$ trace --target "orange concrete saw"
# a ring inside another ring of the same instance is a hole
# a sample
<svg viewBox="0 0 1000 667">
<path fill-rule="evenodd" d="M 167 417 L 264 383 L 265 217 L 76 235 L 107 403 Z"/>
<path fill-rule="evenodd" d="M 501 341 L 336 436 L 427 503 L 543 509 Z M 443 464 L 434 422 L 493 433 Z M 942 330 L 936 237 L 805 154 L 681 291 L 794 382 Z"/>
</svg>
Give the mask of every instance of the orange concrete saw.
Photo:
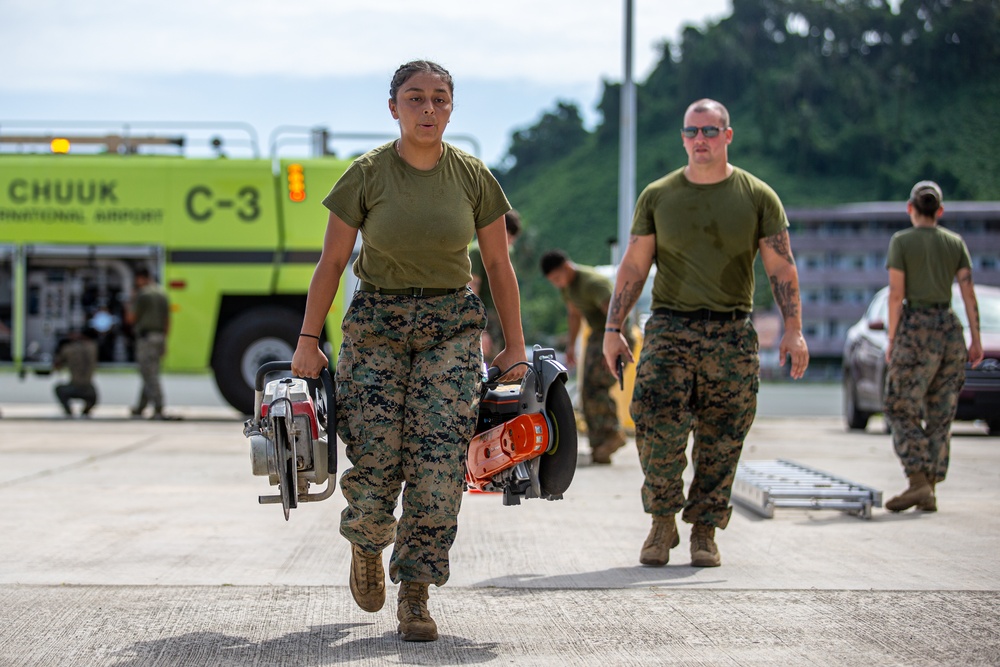
<svg viewBox="0 0 1000 667">
<path fill-rule="evenodd" d="M 566 368 L 557 361 L 554 350 L 535 346 L 532 360 L 520 385 L 500 385 L 497 381 L 502 369 L 491 367 L 483 384 L 477 428 L 468 450 L 466 482 L 470 490 L 502 492 L 504 505 L 518 505 L 523 498 L 561 499 L 574 478 L 577 461 L 577 434 L 574 410 L 565 385 L 568 376 Z"/>
</svg>

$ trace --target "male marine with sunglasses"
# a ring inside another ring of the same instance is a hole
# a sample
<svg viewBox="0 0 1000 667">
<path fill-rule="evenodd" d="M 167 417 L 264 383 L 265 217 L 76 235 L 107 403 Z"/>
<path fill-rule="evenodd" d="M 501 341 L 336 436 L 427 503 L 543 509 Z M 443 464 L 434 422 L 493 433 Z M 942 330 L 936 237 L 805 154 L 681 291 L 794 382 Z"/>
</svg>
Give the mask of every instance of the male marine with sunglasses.
<svg viewBox="0 0 1000 667">
<path fill-rule="evenodd" d="M 615 368 L 617 358 L 634 361 L 620 330 L 626 315 L 634 306 L 655 259 L 657 269 L 653 286 L 653 312 L 646 324 L 631 407 L 644 480 L 642 498 L 645 511 L 652 516 L 652 527 L 639 555 L 641 564 L 663 567 L 669 560 L 669 550 L 679 544 L 675 514 L 691 525 L 691 565 L 699 567 L 719 566 L 722 560 L 714 538 L 716 528 L 725 529 L 731 514 L 730 495 L 743 443 L 755 416 L 759 378 L 758 340 L 750 318 L 754 288 L 753 264 L 758 251 L 785 324 L 779 352 L 782 366 L 790 356 L 792 378 L 802 378 L 810 359 L 802 332 L 798 276 L 789 241 L 787 218 L 778 196 L 766 183 L 728 162 L 728 147 L 734 137 L 727 109 L 717 101 L 702 98 L 687 108 L 681 133 L 689 164 L 647 185 L 637 200 L 628 247 L 619 268 L 607 319 L 603 348 L 608 367 Z M 694 475 L 685 500 L 682 477 L 686 464 L 685 450 L 692 430 Z"/>
</svg>

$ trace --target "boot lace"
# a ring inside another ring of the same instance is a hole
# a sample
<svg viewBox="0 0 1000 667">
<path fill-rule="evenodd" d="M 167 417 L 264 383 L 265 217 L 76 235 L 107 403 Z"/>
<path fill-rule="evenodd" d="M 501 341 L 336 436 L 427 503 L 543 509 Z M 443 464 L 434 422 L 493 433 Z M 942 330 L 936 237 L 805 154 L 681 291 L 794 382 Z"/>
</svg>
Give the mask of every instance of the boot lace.
<svg viewBox="0 0 1000 667">
<path fill-rule="evenodd" d="M 695 543 L 696 550 L 699 551 L 713 552 L 712 545 L 712 541 L 709 529 L 698 526 L 693 531 L 693 536 Z"/>
<path fill-rule="evenodd" d="M 377 576 L 378 568 L 381 564 L 381 554 L 369 554 L 359 550 L 357 562 L 357 573 L 358 583 L 367 591 L 376 590 L 381 586 Z"/>
<path fill-rule="evenodd" d="M 425 603 L 428 598 L 423 587 L 408 585 L 404 587 L 401 601 L 412 616 L 417 620 L 426 621 L 430 620 L 430 616 Z"/>
</svg>

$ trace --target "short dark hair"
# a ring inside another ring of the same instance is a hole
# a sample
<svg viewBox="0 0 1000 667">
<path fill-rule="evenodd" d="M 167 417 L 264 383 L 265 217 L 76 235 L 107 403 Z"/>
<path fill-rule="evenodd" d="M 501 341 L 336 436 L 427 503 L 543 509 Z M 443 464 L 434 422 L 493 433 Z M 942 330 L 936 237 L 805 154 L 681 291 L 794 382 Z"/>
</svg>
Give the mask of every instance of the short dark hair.
<svg viewBox="0 0 1000 667">
<path fill-rule="evenodd" d="M 422 72 L 436 75 L 440 77 L 448 87 L 450 94 L 454 96 L 454 83 L 451 74 L 444 68 L 440 65 L 431 61 L 423 60 L 414 60 L 400 66 L 393 75 L 390 85 L 390 98 L 395 102 L 398 91 L 407 80 L 414 75 Z"/>
<path fill-rule="evenodd" d="M 914 185 L 911 191 L 909 202 L 920 215 L 930 218 L 935 218 L 942 205 L 943 196 L 939 185 L 932 181 L 921 181 Z"/>
<path fill-rule="evenodd" d="M 514 237 L 521 233 L 522 225 L 520 215 L 515 209 L 512 209 L 505 214 L 505 224 L 507 233 L 509 237 Z"/>
<path fill-rule="evenodd" d="M 542 255 L 540 262 L 540 268 L 543 275 L 547 275 L 553 271 L 566 264 L 569 260 L 568 255 L 563 251 L 559 249 L 553 249 Z"/>
<path fill-rule="evenodd" d="M 150 272 L 147 268 L 143 267 L 137 267 L 134 272 L 134 278 L 144 278 L 149 279 L 151 276 Z"/>
</svg>

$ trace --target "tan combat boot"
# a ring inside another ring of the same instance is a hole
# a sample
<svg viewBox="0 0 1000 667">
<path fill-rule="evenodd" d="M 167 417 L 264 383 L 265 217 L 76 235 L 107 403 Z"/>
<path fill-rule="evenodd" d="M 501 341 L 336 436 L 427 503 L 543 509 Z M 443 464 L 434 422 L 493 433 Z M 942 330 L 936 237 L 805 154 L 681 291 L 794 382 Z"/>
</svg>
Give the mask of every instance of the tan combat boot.
<svg viewBox="0 0 1000 667">
<path fill-rule="evenodd" d="M 611 455 L 626 444 L 626 437 L 620 432 L 615 432 L 608 440 L 593 448 L 592 453 L 592 463 L 597 464 L 611 464 Z"/>
<path fill-rule="evenodd" d="M 669 550 L 680 544 L 674 515 L 658 516 L 654 515 L 651 529 L 643 545 L 640 556 L 640 563 L 652 566 L 663 566 L 669 562 Z"/>
<path fill-rule="evenodd" d="M 915 506 L 918 510 L 926 512 L 937 512 L 936 497 L 936 487 L 935 482 L 929 482 L 931 489 L 931 495 L 925 500 L 920 502 Z"/>
<path fill-rule="evenodd" d="M 397 617 L 399 621 L 398 630 L 404 641 L 434 641 L 438 639 L 437 625 L 428 613 L 427 605 L 429 584 L 403 581 L 399 586 Z"/>
<path fill-rule="evenodd" d="M 691 565 L 695 567 L 716 567 L 721 565 L 721 557 L 714 539 L 715 527 L 703 524 L 694 524 L 692 528 L 691 541 Z"/>
<path fill-rule="evenodd" d="M 926 501 L 933 493 L 933 489 L 924 473 L 915 473 L 908 476 L 909 482 L 909 486 L 905 491 L 889 500 L 885 504 L 886 509 L 892 512 L 900 512 Z"/>
<path fill-rule="evenodd" d="M 377 612 L 383 607 L 385 600 L 385 579 L 381 552 L 372 553 L 363 551 L 358 545 L 352 543 L 352 557 L 350 573 L 350 588 L 354 599 L 360 608 L 369 612 Z"/>
</svg>

